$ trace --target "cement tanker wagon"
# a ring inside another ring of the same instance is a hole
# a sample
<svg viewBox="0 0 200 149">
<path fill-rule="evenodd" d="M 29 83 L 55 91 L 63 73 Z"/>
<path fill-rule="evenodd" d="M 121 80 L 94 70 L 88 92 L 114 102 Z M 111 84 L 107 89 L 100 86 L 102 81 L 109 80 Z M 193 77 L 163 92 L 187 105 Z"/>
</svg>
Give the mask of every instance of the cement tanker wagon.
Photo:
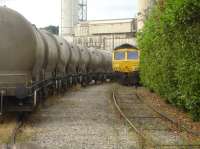
<svg viewBox="0 0 200 149">
<path fill-rule="evenodd" d="M 42 40 L 40 35 L 35 27 L 30 23 L 21 15 L 15 11 L 4 7 L 0 7 L 0 33 L 1 31 L 0 40 L 0 97 L 1 95 L 0 113 L 2 113 L 5 107 L 9 107 L 9 111 L 15 110 L 15 105 L 19 105 L 27 103 L 27 108 L 25 105 L 25 109 L 29 109 L 28 107 L 37 103 L 34 100 L 34 98 L 31 100 L 26 99 L 28 92 L 29 85 L 30 87 L 34 81 L 38 81 L 42 75 L 42 71 L 45 60 L 45 53 L 44 44 Z M 26 100 L 28 101 L 22 101 Z"/>
</svg>

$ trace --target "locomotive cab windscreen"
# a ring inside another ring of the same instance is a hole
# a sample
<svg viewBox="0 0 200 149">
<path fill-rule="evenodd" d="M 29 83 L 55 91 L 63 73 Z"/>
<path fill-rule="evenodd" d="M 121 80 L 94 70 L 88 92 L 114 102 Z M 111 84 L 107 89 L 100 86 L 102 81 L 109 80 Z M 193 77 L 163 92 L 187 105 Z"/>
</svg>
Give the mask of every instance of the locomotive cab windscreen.
<svg viewBox="0 0 200 149">
<path fill-rule="evenodd" d="M 130 60 L 137 60 L 139 57 L 139 52 L 137 51 L 128 51 L 127 54 L 127 59 Z"/>
<path fill-rule="evenodd" d="M 137 47 L 134 46 L 129 44 L 124 44 L 120 46 L 115 48 L 113 51 L 113 56 L 112 63 L 113 71 L 116 72 L 129 73 L 137 71 L 139 68 L 139 62 L 140 52 Z"/>
<path fill-rule="evenodd" d="M 120 51 L 122 52 L 120 52 L 118 51 L 114 53 L 114 59 L 117 60 L 125 60 L 125 52 Z"/>
</svg>

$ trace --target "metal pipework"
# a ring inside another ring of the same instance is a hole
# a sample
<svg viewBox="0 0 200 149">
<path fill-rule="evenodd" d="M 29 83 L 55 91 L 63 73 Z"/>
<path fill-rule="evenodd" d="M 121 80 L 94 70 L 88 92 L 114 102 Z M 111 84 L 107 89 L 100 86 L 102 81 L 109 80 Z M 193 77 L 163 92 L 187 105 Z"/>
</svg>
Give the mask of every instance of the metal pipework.
<svg viewBox="0 0 200 149">
<path fill-rule="evenodd" d="M 0 114 L 1 116 L 3 113 L 3 103 L 4 97 L 3 99 L 5 92 L 4 90 L 1 90 L 1 101 Z"/>
<path fill-rule="evenodd" d="M 37 90 L 35 90 L 34 93 L 34 108 L 37 104 Z"/>
</svg>

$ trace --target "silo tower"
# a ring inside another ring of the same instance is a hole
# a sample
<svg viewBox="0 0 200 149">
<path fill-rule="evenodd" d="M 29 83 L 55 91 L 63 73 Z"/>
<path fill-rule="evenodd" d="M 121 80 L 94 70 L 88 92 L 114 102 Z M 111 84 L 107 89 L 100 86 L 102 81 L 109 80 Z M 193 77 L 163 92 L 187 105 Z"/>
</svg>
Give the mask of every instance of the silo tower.
<svg viewBox="0 0 200 149">
<path fill-rule="evenodd" d="M 138 26 L 138 30 L 142 29 L 144 25 L 144 22 L 148 15 L 150 10 L 154 4 L 155 4 L 157 0 L 138 0 L 139 7 L 139 11 L 137 19 Z"/>
<path fill-rule="evenodd" d="M 145 15 L 146 10 L 148 5 L 148 1 L 150 0 L 138 0 L 139 12 L 137 18 L 137 29 L 140 30 L 142 29 L 144 25 Z"/>
<path fill-rule="evenodd" d="M 77 23 L 78 25 L 79 17 L 79 0 L 61 0 L 61 15 L 60 32 L 60 36 L 64 37 L 66 39 L 70 42 L 74 41 L 73 40 L 73 28 Z"/>
</svg>

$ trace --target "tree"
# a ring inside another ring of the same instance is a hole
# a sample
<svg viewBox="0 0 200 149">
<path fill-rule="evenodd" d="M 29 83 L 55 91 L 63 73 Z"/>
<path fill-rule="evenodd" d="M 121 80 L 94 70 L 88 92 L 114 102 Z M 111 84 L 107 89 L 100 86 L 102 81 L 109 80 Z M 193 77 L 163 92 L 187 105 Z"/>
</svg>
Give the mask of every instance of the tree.
<svg viewBox="0 0 200 149">
<path fill-rule="evenodd" d="M 40 29 L 43 29 L 57 35 L 59 34 L 59 26 L 55 26 L 51 25 L 43 28 Z"/>
</svg>

